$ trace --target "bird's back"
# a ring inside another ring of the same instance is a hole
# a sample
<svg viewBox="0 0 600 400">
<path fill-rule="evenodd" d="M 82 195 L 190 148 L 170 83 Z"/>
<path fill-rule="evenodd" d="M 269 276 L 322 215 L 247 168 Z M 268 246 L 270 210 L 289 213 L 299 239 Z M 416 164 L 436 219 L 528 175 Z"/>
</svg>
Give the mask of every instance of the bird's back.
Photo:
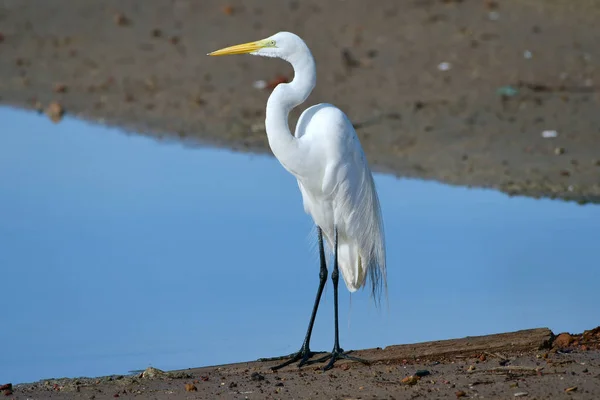
<svg viewBox="0 0 600 400">
<path fill-rule="evenodd" d="M 338 230 L 338 263 L 348 289 L 353 292 L 363 286 L 368 277 L 373 295 L 377 298 L 386 284 L 386 262 L 384 230 L 379 201 L 371 171 L 355 131 L 350 121 L 342 111 L 329 104 L 318 104 L 307 109 L 300 117 L 295 134 L 301 146 L 306 147 L 306 176 L 297 176 L 304 203 L 305 209 L 322 229 L 330 249 L 334 246 L 334 224 Z"/>
</svg>

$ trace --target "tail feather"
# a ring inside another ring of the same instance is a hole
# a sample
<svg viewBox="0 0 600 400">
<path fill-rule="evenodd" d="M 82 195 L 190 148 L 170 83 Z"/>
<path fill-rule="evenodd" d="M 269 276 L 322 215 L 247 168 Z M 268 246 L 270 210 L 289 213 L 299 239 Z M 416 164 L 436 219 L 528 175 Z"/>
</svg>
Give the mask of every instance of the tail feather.
<svg viewBox="0 0 600 400">
<path fill-rule="evenodd" d="M 338 242 L 338 266 L 340 269 L 346 285 L 350 292 L 354 292 L 363 286 L 366 277 L 364 268 L 360 254 L 358 252 L 358 248 L 355 244 L 343 241 L 342 243 Z"/>
</svg>

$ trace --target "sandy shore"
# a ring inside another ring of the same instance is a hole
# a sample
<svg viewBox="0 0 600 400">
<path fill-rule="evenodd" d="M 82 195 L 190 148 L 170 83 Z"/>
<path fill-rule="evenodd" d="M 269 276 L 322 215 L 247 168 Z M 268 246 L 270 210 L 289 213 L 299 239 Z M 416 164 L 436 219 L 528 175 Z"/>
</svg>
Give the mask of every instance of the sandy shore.
<svg viewBox="0 0 600 400">
<path fill-rule="evenodd" d="M 280 30 L 291 30 L 303 36 L 313 51 L 318 65 L 318 84 L 307 104 L 325 101 L 341 106 L 355 123 L 373 168 L 401 176 L 434 179 L 453 184 L 495 188 L 513 194 L 567 198 L 583 202 L 600 200 L 600 115 L 598 111 L 598 70 L 597 21 L 600 16 L 599 1 L 486 1 L 380 0 L 376 6 L 364 1 L 189 1 L 41 1 L 6 0 L 0 7 L 0 78 L 0 102 L 26 108 L 44 108 L 55 100 L 70 114 L 158 137 L 168 136 L 246 151 L 269 152 L 263 127 L 264 107 L 269 91 L 253 88 L 254 81 L 291 77 L 291 69 L 285 62 L 246 56 L 211 58 L 204 54 L 221 46 L 262 38 Z M 556 131 L 557 137 L 543 138 L 543 131 Z"/>
<path fill-rule="evenodd" d="M 274 373 L 269 368 L 274 362 L 251 362 L 167 372 L 151 368 L 131 376 L 113 376 L 97 378 L 50 379 L 31 384 L 8 386 L 5 392 L 14 399 L 41 398 L 64 399 L 111 399 L 119 397 L 145 399 L 187 398 L 192 399 L 277 399 L 292 398 L 333 399 L 405 399 L 424 398 L 429 399 L 470 398 L 506 399 L 516 397 L 539 399 L 553 398 L 594 399 L 600 397 L 600 327 L 577 335 L 563 334 L 555 335 L 548 329 L 533 329 L 504 334 L 405 345 L 359 351 L 355 355 L 373 361 L 370 366 L 340 361 L 333 370 L 323 373 L 316 364 L 298 370 L 294 365 Z"/>
</svg>

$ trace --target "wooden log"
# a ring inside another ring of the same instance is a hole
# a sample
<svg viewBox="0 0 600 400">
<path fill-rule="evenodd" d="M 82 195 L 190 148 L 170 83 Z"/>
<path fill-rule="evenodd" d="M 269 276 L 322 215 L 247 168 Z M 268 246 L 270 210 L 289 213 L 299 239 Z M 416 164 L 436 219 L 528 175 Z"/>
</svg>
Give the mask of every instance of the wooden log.
<svg viewBox="0 0 600 400">
<path fill-rule="evenodd" d="M 394 361 L 422 359 L 440 359 L 465 356 L 470 356 L 476 354 L 488 354 L 501 353 L 505 355 L 520 353 L 532 352 L 551 347 L 554 335 L 549 328 L 537 328 L 506 333 L 452 339 L 410 344 L 389 346 L 384 349 L 367 349 L 354 352 L 356 356 L 375 361 Z"/>
</svg>

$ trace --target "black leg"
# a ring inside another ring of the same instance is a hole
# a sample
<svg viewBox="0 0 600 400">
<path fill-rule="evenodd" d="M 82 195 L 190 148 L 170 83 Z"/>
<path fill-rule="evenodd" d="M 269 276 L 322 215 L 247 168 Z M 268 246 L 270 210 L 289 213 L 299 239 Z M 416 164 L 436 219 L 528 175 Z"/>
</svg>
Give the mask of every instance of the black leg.
<svg viewBox="0 0 600 400">
<path fill-rule="evenodd" d="M 335 228 L 334 239 L 334 260 L 333 271 L 331 277 L 333 283 L 334 297 L 334 315 L 335 331 L 334 346 L 331 353 L 317 360 L 311 361 L 311 363 L 322 362 L 330 358 L 330 362 L 324 367 L 324 370 L 328 370 L 332 368 L 337 359 L 346 359 L 363 363 L 368 364 L 368 361 L 358 358 L 350 356 L 340 347 L 339 340 L 338 308 L 338 287 L 339 279 L 338 256 L 338 237 L 337 228 Z"/>
<path fill-rule="evenodd" d="M 288 356 L 265 359 L 261 359 L 260 361 L 274 360 L 278 359 L 291 358 L 278 366 L 271 367 L 272 370 L 277 370 L 288 365 L 300 360 L 298 367 L 306 364 L 309 359 L 316 354 L 310 350 L 310 340 L 320 300 L 327 278 L 327 268 L 325 260 L 325 256 L 322 232 L 321 228 L 317 227 L 320 256 L 320 270 L 319 275 L 320 281 L 307 331 L 304 341 L 299 351 Z"/>
</svg>

